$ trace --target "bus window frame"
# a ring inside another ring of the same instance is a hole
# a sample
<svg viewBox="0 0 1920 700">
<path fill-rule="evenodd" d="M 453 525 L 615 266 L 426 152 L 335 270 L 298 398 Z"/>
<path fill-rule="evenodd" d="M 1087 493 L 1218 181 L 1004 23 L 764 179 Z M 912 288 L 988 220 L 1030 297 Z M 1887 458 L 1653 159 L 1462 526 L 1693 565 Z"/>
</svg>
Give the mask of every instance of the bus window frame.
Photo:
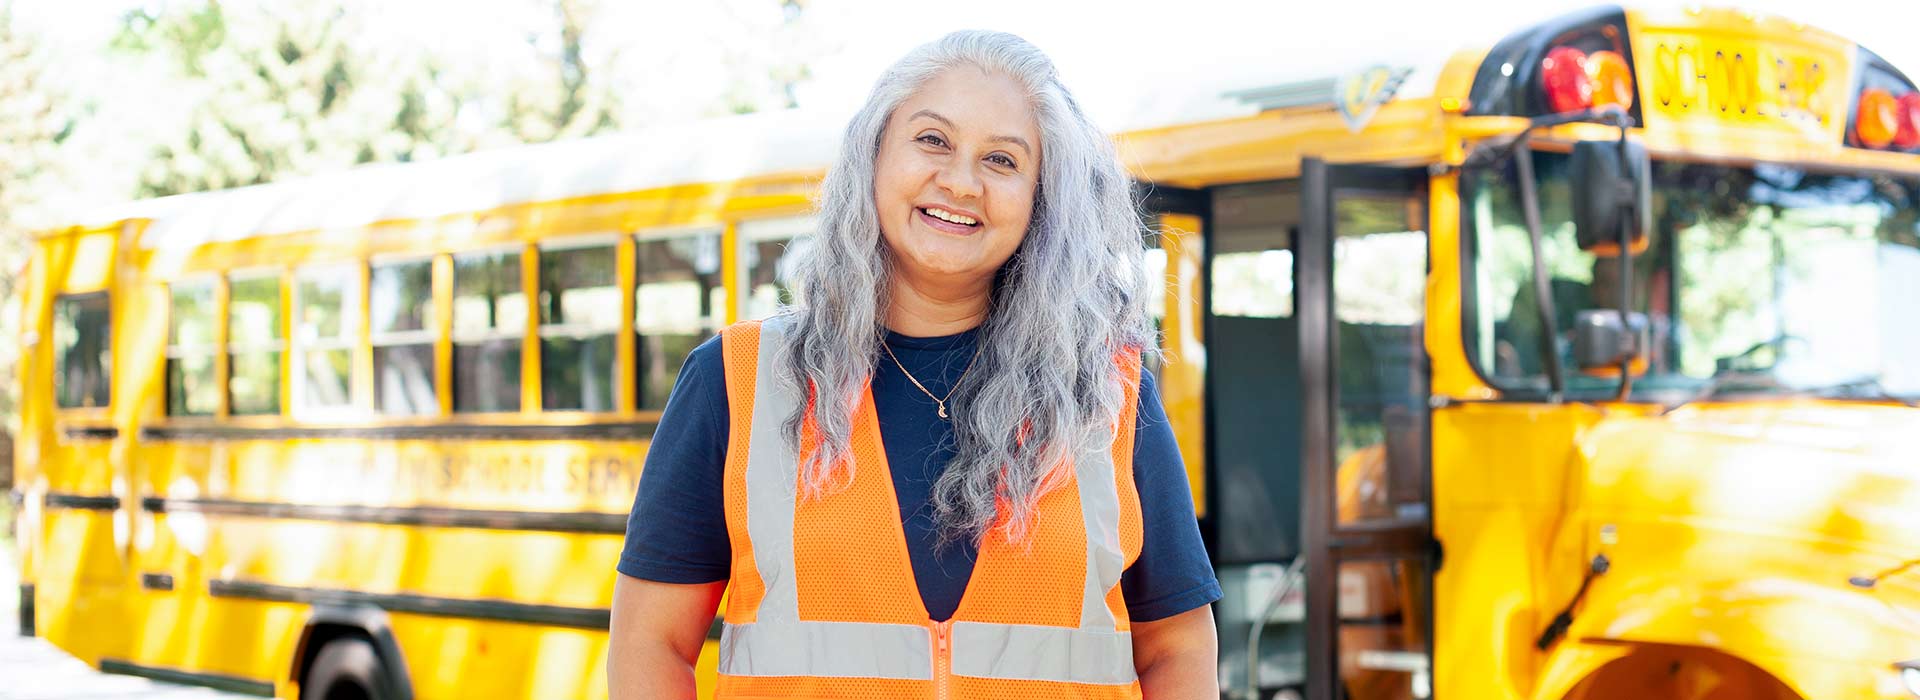
<svg viewBox="0 0 1920 700">
<path fill-rule="evenodd" d="M 446 370 L 440 370 L 436 359 L 436 376 L 444 374 L 456 384 L 458 380 L 455 348 L 463 342 L 478 343 L 517 337 L 520 341 L 520 396 L 516 408 L 492 411 L 459 410 L 452 386 L 447 386 L 441 401 L 443 410 L 440 417 L 463 416 L 503 416 L 537 412 L 539 386 L 537 375 L 530 379 L 526 373 L 529 354 L 529 336 L 537 326 L 537 318 L 523 320 L 515 337 L 497 327 L 488 333 L 462 336 L 457 329 L 453 317 L 453 303 L 457 298 L 457 264 L 462 256 L 518 254 L 520 288 L 526 313 L 537 315 L 537 279 L 529 286 L 530 274 L 537 275 L 537 243 L 511 242 L 448 250 L 434 256 L 434 266 L 439 267 L 438 258 L 444 257 L 447 269 L 446 293 L 447 319 L 435 319 L 437 325 L 446 330 L 436 342 L 445 344 L 448 349 Z M 440 284 L 436 270 L 434 284 L 434 303 L 439 306 Z M 529 411 L 527 396 L 530 388 L 533 393 L 535 407 Z M 536 363 L 538 358 L 538 342 L 535 338 L 531 350 Z M 440 354 L 436 345 L 436 358 Z"/>
<path fill-rule="evenodd" d="M 1468 367 L 1481 384 L 1493 390 L 1495 397 L 1486 401 L 1513 403 L 1548 403 L 1551 391 L 1544 373 L 1540 377 L 1540 386 L 1536 387 L 1498 379 L 1483 367 L 1475 345 L 1479 340 L 1479 303 L 1477 243 L 1480 233 L 1471 210 L 1479 189 L 1465 167 L 1459 167 L 1446 175 L 1455 179 L 1457 198 L 1458 279 L 1460 291 L 1460 349 Z M 1570 146 L 1530 140 L 1524 148 L 1515 150 L 1515 157 L 1522 152 L 1542 151 L 1555 153 L 1570 152 Z M 1628 396 L 1627 402 L 1647 402 L 1646 398 Z M 1502 163 L 1482 167 L 1507 167 Z M 1470 145 L 1469 150 L 1484 146 Z"/>
<path fill-rule="evenodd" d="M 160 412 L 166 421 L 187 423 L 220 421 L 228 416 L 228 400 L 226 393 L 226 325 L 225 297 L 227 289 L 226 271 L 211 270 L 182 275 L 166 281 L 163 285 L 166 295 L 165 338 L 159 364 L 159 375 L 161 379 Z M 177 358 L 173 335 L 175 316 L 173 300 L 176 288 L 185 285 L 196 285 L 205 283 L 212 293 L 211 306 L 213 328 L 211 341 L 205 346 L 182 347 L 181 351 L 190 350 L 212 352 L 214 382 L 218 394 L 213 412 L 206 414 L 177 414 L 171 412 L 173 385 L 166 365 Z"/>
<path fill-rule="evenodd" d="M 292 349 L 289 313 L 291 309 L 291 267 L 274 265 L 241 266 L 219 272 L 222 291 L 216 293 L 221 323 L 218 335 L 220 350 L 215 372 L 221 376 L 221 418 L 245 421 L 279 419 L 290 415 L 290 382 L 287 373 L 291 365 L 289 357 Z M 259 352 L 274 351 L 279 353 L 279 380 L 275 389 L 278 396 L 278 410 L 270 413 L 233 414 L 231 393 L 232 371 L 232 356 L 236 351 L 232 341 L 232 291 L 235 281 L 255 281 L 270 278 L 277 282 L 278 321 L 276 331 L 279 336 L 273 343 L 241 348 L 241 352 Z"/>
<path fill-rule="evenodd" d="M 523 412 L 531 414 L 551 414 L 587 416 L 631 415 L 633 402 L 630 388 L 623 396 L 623 377 L 630 377 L 633 369 L 628 366 L 633 351 L 631 340 L 623 338 L 632 332 L 631 301 L 632 274 L 622 275 L 623 262 L 632 259 L 632 236 L 614 230 L 539 239 L 528 244 L 532 256 L 523 256 L 523 274 L 529 281 L 529 314 L 527 340 L 523 350 Z M 544 357 L 542 344 L 550 330 L 556 331 L 568 328 L 568 324 L 546 324 L 540 319 L 541 258 L 545 253 L 586 249 L 611 246 L 614 252 L 614 282 L 617 294 L 621 295 L 621 316 L 615 325 L 615 349 L 612 379 L 614 383 L 613 411 L 600 411 L 544 408 Z"/>
<path fill-rule="evenodd" d="M 639 366 L 641 331 L 638 316 L 640 245 L 646 243 L 708 237 L 715 239 L 720 257 L 718 274 L 722 300 L 713 313 L 699 318 L 699 332 L 712 337 L 739 315 L 737 305 L 744 300 L 745 271 L 729 260 L 737 260 L 748 242 L 739 235 L 745 221 L 724 224 L 659 227 L 638 230 L 624 237 L 628 254 L 618 259 L 623 309 L 619 340 L 625 347 L 618 356 L 625 375 L 616 375 L 616 387 L 625 397 L 618 403 L 624 415 L 641 414 L 658 416 L 665 407 L 649 408 L 642 406 L 639 385 L 641 379 Z M 736 266 L 730 273 L 729 264 Z M 730 246 L 736 249 L 729 254 Z"/>
<path fill-rule="evenodd" d="M 1477 241 L 1480 234 L 1470 208 L 1478 190 L 1463 169 L 1455 168 L 1447 176 L 1455 178 L 1457 197 L 1457 225 L 1460 304 L 1460 348 L 1466 364 L 1481 384 L 1494 392 L 1494 398 L 1472 400 L 1476 402 L 1512 403 L 1548 403 L 1549 391 L 1543 374 L 1538 388 L 1498 379 L 1484 369 L 1474 345 L 1478 340 L 1479 302 Z M 1837 162 L 1783 159 L 1743 161 L 1736 163 L 1695 154 L 1651 151 L 1652 164 L 1669 163 L 1709 165 L 1749 168 L 1759 165 L 1773 165 L 1798 169 L 1813 174 L 1862 177 L 1877 175 L 1920 180 L 1920 169 L 1903 169 Z M 1666 405 L 1691 396 L 1686 392 L 1647 392 L 1637 389 L 1623 401 L 1630 404 Z M 1571 145 L 1563 141 L 1532 140 L 1527 146 L 1531 151 L 1562 154 L 1571 152 Z M 1612 389 L 1602 391 L 1570 393 L 1566 400 L 1578 403 L 1613 402 Z"/>
<path fill-rule="evenodd" d="M 366 350 L 368 415 L 380 422 L 429 421 L 453 416 L 451 386 L 451 329 L 452 255 L 445 252 L 406 251 L 368 255 L 363 262 L 366 272 L 363 278 L 361 341 Z M 396 336 L 410 339 L 417 334 L 431 341 L 437 410 L 419 413 L 389 413 L 378 409 L 377 395 L 379 391 L 377 369 L 373 365 L 373 355 L 384 339 L 388 345 L 418 343 L 392 340 Z M 427 263 L 431 278 L 429 302 L 436 317 L 422 329 L 406 331 L 378 331 L 372 327 L 372 280 L 376 266 Z"/>
<path fill-rule="evenodd" d="M 64 420 L 74 420 L 87 426 L 110 418 L 116 392 L 113 383 L 118 364 L 113 337 L 115 308 L 113 288 L 110 284 L 104 288 L 71 291 L 56 289 L 48 298 L 39 345 L 46 348 L 45 369 L 49 374 L 47 388 L 51 394 L 54 417 Z M 59 379 L 57 370 L 59 366 L 59 350 L 53 326 L 57 315 L 57 306 L 61 301 L 92 297 L 104 298 L 107 302 L 108 323 L 106 381 L 109 399 L 105 404 L 92 406 L 61 406 L 59 402 Z"/>
<path fill-rule="evenodd" d="M 753 320 L 748 314 L 751 297 L 750 281 L 751 273 L 745 254 L 757 243 L 778 240 L 786 241 L 788 245 L 801 238 L 817 235 L 819 227 L 819 216 L 812 214 L 791 215 L 739 220 L 734 225 L 735 240 L 733 244 L 736 264 L 728 280 L 735 291 L 729 302 L 735 317 L 740 320 Z M 782 259 L 787 255 L 783 245 Z"/>
<path fill-rule="evenodd" d="M 334 422 L 362 419 L 375 415 L 372 408 L 370 310 L 371 261 L 363 256 L 342 260 L 322 260 L 289 267 L 287 274 L 289 285 L 282 289 L 286 304 L 283 321 L 287 327 L 288 356 L 303 355 L 308 352 L 347 350 L 349 354 L 348 399 L 346 404 L 302 409 L 305 394 L 298 388 L 304 381 L 291 375 L 298 365 L 289 364 L 283 377 L 289 402 L 283 406 L 282 415 L 297 421 Z M 342 336 L 311 344 L 295 340 L 298 326 L 292 315 L 300 308 L 299 287 L 304 280 L 322 277 L 329 273 L 352 273 L 352 296 L 342 300 L 341 323 L 351 325 Z"/>
</svg>

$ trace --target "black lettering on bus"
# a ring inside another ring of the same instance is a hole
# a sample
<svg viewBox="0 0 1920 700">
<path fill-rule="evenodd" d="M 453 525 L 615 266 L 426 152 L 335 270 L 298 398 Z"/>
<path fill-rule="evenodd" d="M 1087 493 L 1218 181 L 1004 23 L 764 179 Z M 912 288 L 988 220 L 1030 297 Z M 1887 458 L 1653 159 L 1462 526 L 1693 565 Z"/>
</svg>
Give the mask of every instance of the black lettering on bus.
<svg viewBox="0 0 1920 700">
<path fill-rule="evenodd" d="M 1676 59 L 1674 49 L 1664 42 L 1656 45 L 1654 64 L 1655 73 L 1654 88 L 1654 98 L 1661 106 L 1673 106 L 1675 83 L 1678 79 L 1676 72 Z"/>
<path fill-rule="evenodd" d="M 1805 75 L 1805 109 L 1814 116 L 1817 121 L 1824 125 L 1828 120 L 1827 111 L 1819 100 L 1825 77 L 1820 65 L 1817 61 L 1809 63 Z"/>
<path fill-rule="evenodd" d="M 587 461 L 576 455 L 569 458 L 565 467 L 567 479 L 566 491 L 570 493 L 578 493 L 583 492 L 586 478 Z"/>
<path fill-rule="evenodd" d="M 1749 70 L 1746 58 L 1742 52 L 1735 52 L 1733 56 L 1731 66 L 1737 93 L 1736 104 L 1740 113 L 1746 114 L 1752 111 L 1757 111 L 1755 90 L 1758 83 L 1754 71 Z"/>
</svg>

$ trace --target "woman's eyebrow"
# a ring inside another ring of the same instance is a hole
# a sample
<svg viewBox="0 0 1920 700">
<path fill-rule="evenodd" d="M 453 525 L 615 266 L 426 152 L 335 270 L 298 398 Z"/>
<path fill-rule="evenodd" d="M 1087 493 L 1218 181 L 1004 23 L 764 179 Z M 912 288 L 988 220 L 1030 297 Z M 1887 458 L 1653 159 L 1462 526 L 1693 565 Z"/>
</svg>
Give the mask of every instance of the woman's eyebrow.
<svg viewBox="0 0 1920 700">
<path fill-rule="evenodd" d="M 909 116 L 908 121 L 912 121 L 923 117 L 937 121 L 951 129 L 957 129 L 953 122 L 940 114 L 929 109 L 921 109 Z M 1018 136 L 1004 135 L 991 136 L 987 141 L 995 143 L 1011 143 L 1017 145 L 1031 155 L 1032 147 L 1024 138 Z"/>
<path fill-rule="evenodd" d="M 910 121 L 924 117 L 933 119 L 951 128 L 955 127 L 952 121 L 929 109 L 922 109 L 912 114 L 909 118 Z"/>
<path fill-rule="evenodd" d="M 1011 143 L 1017 145 L 1030 154 L 1032 149 L 1025 139 L 1017 136 L 1013 136 L 1001 135 L 988 138 L 989 142 L 1002 143 Z"/>
</svg>

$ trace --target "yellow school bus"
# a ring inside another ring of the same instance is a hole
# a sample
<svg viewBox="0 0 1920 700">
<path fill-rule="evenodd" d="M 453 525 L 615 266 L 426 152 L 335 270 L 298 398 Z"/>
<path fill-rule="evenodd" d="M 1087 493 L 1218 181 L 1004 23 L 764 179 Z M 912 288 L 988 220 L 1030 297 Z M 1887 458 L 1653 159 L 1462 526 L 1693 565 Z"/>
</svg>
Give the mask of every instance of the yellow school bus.
<svg viewBox="0 0 1920 700">
<path fill-rule="evenodd" d="M 1604 6 L 1528 27 L 1417 66 L 1357 64 L 1341 76 L 1238 84 L 1164 120 L 1115 134 L 1153 221 L 1148 288 L 1167 352 L 1154 368 L 1189 470 L 1203 532 L 1226 595 L 1218 604 L 1223 691 L 1231 698 L 1920 698 L 1920 570 L 1920 545 L 1920 92 L 1899 70 L 1849 40 L 1785 19 L 1727 10 L 1636 11 Z M 102 669 L 284 698 L 602 697 L 611 573 L 651 432 L 685 353 L 724 324 L 771 313 L 785 297 L 782 256 L 808 243 L 809 198 L 830 159 L 840 120 L 776 113 L 137 203 L 39 237 L 23 286 L 22 431 L 15 446 L 24 626 Z M 711 689 L 712 643 L 699 677 Z"/>
</svg>

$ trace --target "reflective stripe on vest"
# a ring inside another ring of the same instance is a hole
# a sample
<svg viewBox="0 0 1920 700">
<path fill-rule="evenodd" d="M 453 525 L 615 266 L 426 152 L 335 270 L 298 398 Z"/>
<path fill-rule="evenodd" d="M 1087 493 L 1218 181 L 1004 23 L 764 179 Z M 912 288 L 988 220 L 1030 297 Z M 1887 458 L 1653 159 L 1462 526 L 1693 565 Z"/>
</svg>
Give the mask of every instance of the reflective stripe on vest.
<svg viewBox="0 0 1920 700">
<path fill-rule="evenodd" d="M 723 626 L 717 671 L 730 676 L 799 676 L 928 680 L 933 678 L 932 639 L 930 629 L 914 625 L 800 620 L 794 557 L 794 535 L 798 458 L 784 434 L 784 422 L 802 400 L 777 374 L 773 364 L 783 346 L 786 317 L 777 316 L 761 323 L 745 483 L 747 528 L 754 562 L 765 589 L 752 623 Z M 1087 558 L 1079 627 L 996 624 L 954 619 L 951 630 L 951 672 L 956 675 L 991 679 L 1045 681 L 1108 685 L 1128 684 L 1136 681 L 1130 633 L 1118 629 L 1106 595 L 1118 584 L 1126 559 L 1119 539 L 1121 511 L 1110 445 L 1085 451 L 1073 463 L 1087 539 Z"/>
<path fill-rule="evenodd" d="M 738 676 L 800 676 L 890 678 L 927 681 L 932 678 L 931 637 L 928 628 L 912 625 L 811 621 L 768 622 L 764 620 L 742 625 L 724 625 L 720 645 L 720 673 Z"/>
</svg>

